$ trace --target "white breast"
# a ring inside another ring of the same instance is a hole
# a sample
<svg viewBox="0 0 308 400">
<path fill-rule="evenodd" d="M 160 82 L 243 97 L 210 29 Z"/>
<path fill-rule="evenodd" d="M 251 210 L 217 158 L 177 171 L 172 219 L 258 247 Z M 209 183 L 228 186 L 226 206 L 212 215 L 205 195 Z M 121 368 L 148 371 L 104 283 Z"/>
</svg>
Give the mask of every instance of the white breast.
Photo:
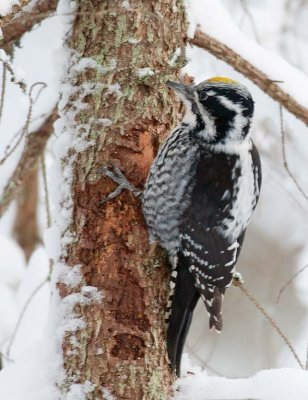
<svg viewBox="0 0 308 400">
<path fill-rule="evenodd" d="M 232 179 L 234 180 L 234 190 L 235 196 L 227 218 L 223 222 L 224 229 L 219 231 L 232 242 L 236 240 L 247 226 L 256 205 L 258 187 L 255 180 L 256 178 L 254 174 L 252 157 L 250 151 L 248 151 L 247 147 L 238 153 L 239 158 L 234 167 L 232 175 Z M 240 176 L 237 176 L 236 170 L 240 170 Z"/>
</svg>

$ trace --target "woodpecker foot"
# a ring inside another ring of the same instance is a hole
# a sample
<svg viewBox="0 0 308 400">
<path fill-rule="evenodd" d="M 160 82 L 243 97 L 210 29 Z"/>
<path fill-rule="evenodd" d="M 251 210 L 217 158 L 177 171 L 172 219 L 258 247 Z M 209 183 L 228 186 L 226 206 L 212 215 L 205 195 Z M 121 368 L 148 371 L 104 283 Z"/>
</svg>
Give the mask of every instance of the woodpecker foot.
<svg viewBox="0 0 308 400">
<path fill-rule="evenodd" d="M 114 182 L 118 184 L 118 187 L 104 199 L 100 200 L 100 204 L 103 204 L 116 197 L 121 193 L 123 189 L 126 189 L 130 191 L 137 197 L 141 196 L 142 195 L 142 191 L 138 190 L 134 185 L 129 182 L 119 168 L 112 166 L 112 170 L 105 167 L 100 168 L 98 171 L 99 172 L 113 180 Z"/>
<path fill-rule="evenodd" d="M 236 272 L 234 272 L 233 277 L 232 285 L 233 284 L 235 286 L 239 286 L 243 284 L 244 284 L 244 280 L 241 274 L 242 273 Z"/>
</svg>

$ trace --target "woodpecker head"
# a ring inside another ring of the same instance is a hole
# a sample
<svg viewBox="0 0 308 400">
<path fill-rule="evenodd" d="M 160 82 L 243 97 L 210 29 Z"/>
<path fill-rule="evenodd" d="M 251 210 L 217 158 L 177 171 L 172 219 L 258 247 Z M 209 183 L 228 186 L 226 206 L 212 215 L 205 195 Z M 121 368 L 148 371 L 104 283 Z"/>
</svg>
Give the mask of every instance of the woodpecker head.
<svg viewBox="0 0 308 400">
<path fill-rule="evenodd" d="M 180 96 L 186 107 L 186 113 L 183 122 L 188 122 L 196 125 L 196 136 L 210 144 L 227 144 L 231 142 L 240 142 L 245 140 L 248 135 L 254 109 L 254 103 L 248 89 L 243 85 L 231 79 L 223 77 L 214 77 L 203 82 L 195 86 L 168 81 L 167 86 L 175 90 Z"/>
</svg>

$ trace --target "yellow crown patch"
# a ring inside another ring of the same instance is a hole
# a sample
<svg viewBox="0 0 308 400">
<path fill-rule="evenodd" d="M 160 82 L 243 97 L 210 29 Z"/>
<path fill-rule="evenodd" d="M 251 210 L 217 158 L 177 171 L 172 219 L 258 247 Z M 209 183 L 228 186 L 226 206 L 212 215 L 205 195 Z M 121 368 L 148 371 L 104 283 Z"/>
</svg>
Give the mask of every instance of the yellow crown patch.
<svg viewBox="0 0 308 400">
<path fill-rule="evenodd" d="M 238 84 L 238 82 L 232 79 L 225 77 L 217 76 L 212 78 L 211 78 L 207 80 L 207 82 L 218 83 L 220 82 L 221 83 Z"/>
</svg>

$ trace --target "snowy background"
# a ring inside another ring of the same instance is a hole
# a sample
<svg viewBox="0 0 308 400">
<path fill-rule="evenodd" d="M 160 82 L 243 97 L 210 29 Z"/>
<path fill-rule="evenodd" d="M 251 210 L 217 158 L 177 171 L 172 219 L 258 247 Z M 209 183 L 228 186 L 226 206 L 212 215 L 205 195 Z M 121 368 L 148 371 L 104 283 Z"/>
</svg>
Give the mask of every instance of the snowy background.
<svg viewBox="0 0 308 400">
<path fill-rule="evenodd" d="M 303 364 L 306 365 L 308 336 L 308 267 L 285 288 L 278 302 L 279 291 L 293 275 L 308 263 L 308 203 L 291 180 L 283 166 L 279 106 L 249 81 L 224 63 L 198 48 L 187 47 L 189 62 L 184 71 L 193 76 L 197 83 L 214 75 L 227 76 L 246 84 L 255 99 L 256 110 L 252 134 L 261 154 L 263 170 L 263 183 L 260 201 L 250 225 L 238 267 L 244 278 L 246 286 L 272 317 L 291 342 Z M 270 399 L 289 400 L 294 394 L 297 400 L 308 399 L 308 372 L 300 369 L 289 349 L 265 319 L 237 287 L 232 287 L 227 292 L 224 303 L 224 332 L 220 335 L 208 331 L 208 317 L 201 303 L 196 311 L 187 343 L 183 371 L 189 374 L 178 382 L 181 391 L 176 399 Z M 38 246 L 27 265 L 23 253 L 12 236 L 15 208 L 14 203 L 0 221 L 0 346 L 4 368 L 0 373 L 0 400 L 56 400 L 52 387 L 52 372 L 56 362 L 49 353 L 49 329 L 47 324 L 50 300 L 50 289 L 47 281 L 34 297 L 23 316 L 18 331 L 14 334 L 17 321 L 34 290 L 45 281 L 49 271 L 49 261 L 43 245 Z M 266 72 L 270 79 L 282 81 L 282 87 L 308 108 L 308 77 L 308 52 L 308 1 L 300 0 L 214 0 L 187 0 L 191 33 L 199 22 L 202 30 L 219 39 Z M 57 102 L 59 90 L 59 72 L 62 59 L 62 43 L 65 26 L 63 16 L 55 16 L 44 21 L 41 26 L 23 37 L 20 48 L 15 49 L 14 70 L 29 86 L 38 81 L 46 82 L 47 86 L 35 104 L 30 132 L 39 125 L 43 115 L 52 109 Z M 308 128 L 284 110 L 284 118 L 288 164 L 304 191 L 308 194 Z M 16 85 L 8 84 L 3 115 L 0 125 L 0 160 L 15 133 L 23 127 L 28 109 L 28 99 Z M 22 152 L 22 143 L 15 153 L 0 168 L 0 193 L 5 186 Z M 40 176 L 40 191 L 39 214 L 41 237 L 47 226 L 42 180 Z M 52 149 L 54 138 L 50 139 L 47 151 L 47 167 L 53 163 Z M 0 14 L 8 11 L 11 2 L 0 0 Z"/>
</svg>

